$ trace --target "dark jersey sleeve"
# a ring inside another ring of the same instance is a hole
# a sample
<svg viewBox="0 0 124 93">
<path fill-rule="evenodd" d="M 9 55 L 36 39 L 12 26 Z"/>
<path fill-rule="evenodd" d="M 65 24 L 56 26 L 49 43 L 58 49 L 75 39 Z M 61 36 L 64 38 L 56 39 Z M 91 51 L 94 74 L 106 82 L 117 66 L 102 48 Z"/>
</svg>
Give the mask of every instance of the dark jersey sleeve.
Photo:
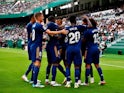
<svg viewBox="0 0 124 93">
<path fill-rule="evenodd" d="M 40 25 L 40 27 L 39 27 L 42 32 L 45 32 L 46 31 L 43 26 L 44 25 Z"/>
<path fill-rule="evenodd" d="M 32 24 L 30 23 L 29 22 L 26 26 L 27 31 L 31 31 L 32 27 Z"/>
<path fill-rule="evenodd" d="M 78 28 L 79 26 L 79 31 L 82 32 L 84 32 L 87 28 L 87 26 L 85 25 L 79 25 Z"/>
<path fill-rule="evenodd" d="M 58 25 L 54 24 L 56 23 L 51 22 L 47 25 L 47 29 L 51 29 L 49 30 L 54 31 L 58 30 L 59 26 L 58 28 Z"/>
<path fill-rule="evenodd" d="M 69 27 L 64 28 L 69 31 Z"/>
</svg>

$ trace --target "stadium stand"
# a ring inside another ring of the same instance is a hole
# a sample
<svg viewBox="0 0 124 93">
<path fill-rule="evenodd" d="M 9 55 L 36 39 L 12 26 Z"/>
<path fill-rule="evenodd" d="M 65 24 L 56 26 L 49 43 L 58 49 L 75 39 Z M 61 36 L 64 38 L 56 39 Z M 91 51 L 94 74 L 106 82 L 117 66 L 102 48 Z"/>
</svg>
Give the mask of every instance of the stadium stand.
<svg viewBox="0 0 124 93">
<path fill-rule="evenodd" d="M 8 2 L 0 3 L 0 13 L 10 13 L 8 14 L 16 13 L 20 13 L 26 11 L 26 10 L 30 10 L 37 7 L 41 6 L 45 4 L 49 4 L 47 3 L 52 2 L 56 0 L 17 0 L 17 1 L 9 3 Z"/>
<path fill-rule="evenodd" d="M 124 21 L 124 17 L 121 17 L 124 16 L 124 15 L 122 15 L 120 16 L 119 16 L 111 17 L 109 16 L 105 18 L 104 19 L 104 15 L 102 20 L 99 16 L 99 21 L 97 16 L 96 18 L 98 22 L 99 34 L 100 37 L 99 38 L 100 44 L 102 43 L 103 44 L 111 44 L 111 42 L 113 42 L 119 38 L 124 37 L 124 24 L 123 26 Z M 2 29 L 2 31 L 0 31 L 1 39 L 2 42 L 8 41 L 9 39 L 9 43 L 8 46 L 11 47 L 13 47 L 11 46 L 15 44 L 14 43 L 18 41 L 20 42 L 20 40 L 25 40 L 25 42 L 27 41 L 27 37 L 25 27 L 26 24 L 22 23 L 24 24 L 20 24 L 6 25 L 2 25 L 1 24 L 0 29 Z M 12 45 L 10 42 L 10 41 L 13 43 Z M 106 11 L 101 11 L 104 12 L 108 12 Z M 113 16 L 114 16 L 115 13 L 113 13 Z M 108 48 L 107 50 L 109 51 Z M 77 19 L 79 19 L 78 17 Z"/>
<path fill-rule="evenodd" d="M 118 39 L 123 38 L 124 36 L 124 18 L 123 9 L 119 8 L 107 9 L 107 10 L 90 13 L 86 14 L 96 19 L 98 23 L 99 34 L 99 38 L 100 44 L 101 47 L 107 45 L 108 47 L 106 51 L 107 53 L 111 53 L 113 49 L 116 49 L 115 53 L 120 50 L 123 50 L 123 39 L 122 39 L 118 41 Z M 0 46 L 5 47 L 21 47 L 21 43 L 23 40 L 26 44 L 27 40 L 27 37 L 25 27 L 26 23 L 25 22 L 21 24 L 16 24 L 16 21 L 15 23 L 11 25 L 5 24 L 0 25 Z M 46 5 L 51 2 L 56 1 L 54 0 L 18 0 L 14 2 L 0 2 L 0 13 L 4 13 L 9 15 L 10 14 L 14 14 L 23 12 L 29 10 L 31 10 L 37 7 L 44 5 Z M 61 16 L 63 19 L 63 23 L 65 23 L 65 21 L 68 26 L 69 24 L 66 19 L 71 14 L 68 14 L 68 16 L 63 15 Z M 77 23 L 81 24 L 81 15 L 83 14 L 74 13 L 79 16 L 77 16 Z M 66 1 L 68 0 L 64 0 Z M 53 12 L 54 14 L 54 11 Z"/>
<path fill-rule="evenodd" d="M 21 42 L 24 41 L 26 42 L 27 40 L 27 33 L 25 29 L 25 25 L 27 25 L 23 23 L 23 25 L 21 24 L 5 25 L 2 25 L 1 24 L 0 29 L 2 29 L 0 32 L 0 46 L 3 47 L 10 47 L 11 48 L 16 47 L 21 48 Z"/>
</svg>

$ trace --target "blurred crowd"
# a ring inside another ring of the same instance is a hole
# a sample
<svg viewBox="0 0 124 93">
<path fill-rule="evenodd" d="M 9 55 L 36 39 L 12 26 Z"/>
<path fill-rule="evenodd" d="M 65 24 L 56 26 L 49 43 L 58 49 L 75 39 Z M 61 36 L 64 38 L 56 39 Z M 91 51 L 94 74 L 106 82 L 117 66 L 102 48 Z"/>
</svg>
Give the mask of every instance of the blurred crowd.
<svg viewBox="0 0 124 93">
<path fill-rule="evenodd" d="M 104 48 L 107 44 L 112 42 L 117 39 L 123 36 L 124 36 L 124 14 L 122 14 L 118 16 L 115 15 L 115 12 L 113 12 L 109 10 L 105 11 L 99 12 L 91 14 L 90 13 L 91 17 L 92 17 L 97 20 L 99 33 L 99 38 L 100 46 Z M 11 41 L 15 42 L 19 40 L 22 40 L 22 42 L 24 45 L 27 41 L 27 33 L 25 28 L 26 24 L 22 23 L 24 24 L 17 24 L 7 25 L 5 24 L 0 26 L 0 43 L 3 42 L 7 41 L 8 40 L 13 40 Z M 63 18 L 62 20 L 62 24 L 66 26 L 68 26 L 70 24 L 67 19 L 68 18 Z M 77 17 L 77 24 L 82 24 L 81 17 Z M 99 17 L 97 16 L 96 18 L 95 14 L 99 14 L 101 15 L 102 14 L 102 17 L 100 15 Z M 104 16 L 102 13 L 106 14 Z M 110 16 L 111 15 L 113 16 Z"/>
<path fill-rule="evenodd" d="M 92 13 L 91 16 L 95 18 L 104 18 L 105 16 L 105 18 L 109 16 L 110 17 L 118 14 L 119 13 L 123 12 L 124 11 L 120 8 L 116 8 L 118 9 L 111 9 L 103 11 Z"/>
<path fill-rule="evenodd" d="M 19 13 L 29 10 L 36 8 L 45 4 L 47 4 L 53 1 L 56 1 L 54 0 L 17 0 L 19 1 L 9 3 L 5 3 L 1 4 L 0 2 L 0 13 L 10 13 L 8 14 L 13 13 Z"/>
<path fill-rule="evenodd" d="M 0 46 L 5 47 L 7 46 L 7 41 L 13 41 L 11 42 L 15 43 L 19 40 L 23 41 L 21 42 L 26 42 L 27 40 L 27 33 L 25 27 L 26 24 L 21 25 L 23 24 L 16 24 L 8 25 L 4 24 L 0 26 Z"/>
</svg>

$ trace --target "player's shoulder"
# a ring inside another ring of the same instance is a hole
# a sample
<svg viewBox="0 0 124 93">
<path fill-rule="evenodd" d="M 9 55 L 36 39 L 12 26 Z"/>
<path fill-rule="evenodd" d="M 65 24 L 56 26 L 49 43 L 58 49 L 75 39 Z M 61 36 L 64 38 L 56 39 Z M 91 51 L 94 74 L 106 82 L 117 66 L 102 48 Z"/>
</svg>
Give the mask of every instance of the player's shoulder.
<svg viewBox="0 0 124 93">
<path fill-rule="evenodd" d="M 53 22 L 50 22 L 46 25 L 51 26 L 57 25 Z"/>
<path fill-rule="evenodd" d="M 91 29 L 92 33 L 98 33 L 98 29 L 97 28 L 93 28 Z"/>
<path fill-rule="evenodd" d="M 64 29 L 69 30 L 70 27 L 71 29 L 71 26 L 64 27 L 66 28 Z"/>
<path fill-rule="evenodd" d="M 39 28 L 43 26 L 43 25 L 37 22 L 33 24 L 34 29 L 35 28 Z"/>
<path fill-rule="evenodd" d="M 33 25 L 30 21 L 26 26 L 27 27 L 31 27 Z"/>
<path fill-rule="evenodd" d="M 79 28 L 86 28 L 88 26 L 86 25 L 78 25 Z"/>
</svg>

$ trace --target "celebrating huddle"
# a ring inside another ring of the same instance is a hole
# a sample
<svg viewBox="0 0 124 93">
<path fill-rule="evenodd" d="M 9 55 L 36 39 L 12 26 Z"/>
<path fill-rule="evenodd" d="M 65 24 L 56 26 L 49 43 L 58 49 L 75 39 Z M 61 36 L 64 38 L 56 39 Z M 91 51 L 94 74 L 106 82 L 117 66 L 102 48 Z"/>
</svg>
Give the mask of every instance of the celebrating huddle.
<svg viewBox="0 0 124 93">
<path fill-rule="evenodd" d="M 82 21 L 83 21 L 82 25 L 77 25 L 76 22 L 76 17 L 74 16 L 70 16 L 69 18 L 70 26 L 62 25 L 62 20 L 60 19 L 55 20 L 55 17 L 51 16 L 48 19 L 49 22 L 45 29 L 42 24 L 44 17 L 42 13 L 36 13 L 31 19 L 30 24 L 29 22 L 27 26 L 28 38 L 28 48 L 29 60 L 31 60 L 31 64 L 30 64 L 28 69 L 24 75 L 22 77 L 23 80 L 32 84 L 33 87 L 39 87 L 41 88 L 46 86 L 40 84 L 42 83 L 39 81 L 41 80 L 37 80 L 38 75 L 40 66 L 41 64 L 42 53 L 42 49 L 43 33 L 47 33 L 49 37 L 48 42 L 46 47 L 47 57 L 48 64 L 46 68 L 46 77 L 45 82 L 46 84 L 50 84 L 52 86 L 62 86 L 56 82 L 56 78 L 57 68 L 63 74 L 65 78 L 63 82 L 64 85 L 65 83 L 65 87 L 71 87 L 72 80 L 71 79 L 71 72 L 70 70 L 72 62 L 74 64 L 75 72 L 75 79 L 74 88 L 78 88 L 81 85 L 87 86 L 90 84 L 89 83 L 88 79 L 91 74 L 91 83 L 94 83 L 93 73 L 91 64 L 94 63 L 95 66 L 98 72 L 100 77 L 100 81 L 99 85 L 104 85 L 105 83 L 101 67 L 99 65 L 99 48 L 98 35 L 97 24 L 94 19 L 83 16 Z M 86 65 L 85 75 L 85 79 L 84 83 L 81 83 L 81 73 L 82 59 L 84 55 L 84 61 Z M 27 76 L 30 71 L 32 71 L 32 74 L 30 82 L 27 77 Z M 59 63 L 63 60 L 66 70 L 64 70 L 63 66 Z M 52 73 L 52 79 L 49 80 L 49 77 L 51 71 Z"/>
</svg>

